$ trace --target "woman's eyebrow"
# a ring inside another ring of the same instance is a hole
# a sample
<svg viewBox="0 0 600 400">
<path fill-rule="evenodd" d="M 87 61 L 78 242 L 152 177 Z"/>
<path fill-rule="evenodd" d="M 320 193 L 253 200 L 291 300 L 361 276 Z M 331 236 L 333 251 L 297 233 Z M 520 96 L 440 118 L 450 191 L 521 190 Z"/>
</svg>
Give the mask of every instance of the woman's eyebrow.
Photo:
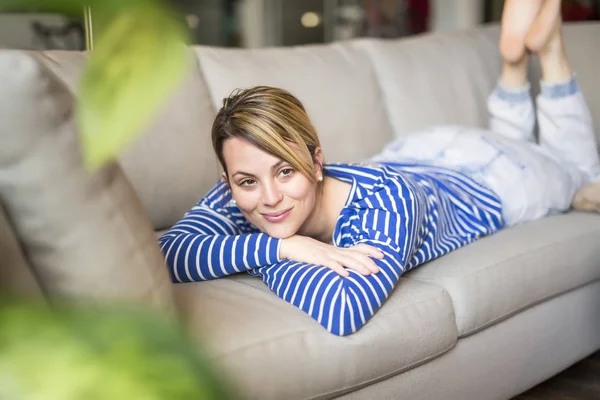
<svg viewBox="0 0 600 400">
<path fill-rule="evenodd" d="M 238 171 L 234 173 L 233 172 L 232 177 L 233 177 L 237 175 L 242 175 L 252 177 L 254 177 L 254 175 L 243 171 Z"/>
<path fill-rule="evenodd" d="M 271 169 L 272 170 L 278 169 L 281 165 L 285 163 L 285 161 L 284 160 L 280 160 L 272 166 Z"/>
<path fill-rule="evenodd" d="M 237 171 L 231 175 L 233 177 L 237 175 L 242 175 L 252 177 L 254 177 L 254 175 L 250 173 L 242 171 Z M 273 170 L 278 169 L 281 165 L 285 163 L 285 161 L 284 160 L 280 160 L 277 162 L 272 166 L 271 165 L 271 170 Z"/>
</svg>

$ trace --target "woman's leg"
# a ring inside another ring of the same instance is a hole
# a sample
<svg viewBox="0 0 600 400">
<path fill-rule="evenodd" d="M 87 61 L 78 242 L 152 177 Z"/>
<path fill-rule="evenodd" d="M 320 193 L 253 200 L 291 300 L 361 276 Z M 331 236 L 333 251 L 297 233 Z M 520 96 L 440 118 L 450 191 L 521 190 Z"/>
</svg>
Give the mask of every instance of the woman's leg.
<svg viewBox="0 0 600 400">
<path fill-rule="evenodd" d="M 543 23 L 538 30 L 543 32 L 548 31 L 546 42 L 539 38 L 536 44 L 541 44 L 539 48 L 533 48 L 539 58 L 542 70 L 541 94 L 537 98 L 537 114 L 540 136 L 540 146 L 548 151 L 564 162 L 576 168 L 588 178 L 582 184 L 588 183 L 596 178 L 600 172 L 600 161 L 598 156 L 597 143 L 592 124 L 592 120 L 588 107 L 576 81 L 567 57 L 561 33 L 561 23 L 560 16 L 555 18 L 551 15 L 546 15 L 542 12 L 539 18 L 547 18 L 546 22 L 554 24 L 550 30 Z M 547 0 L 543 7 L 551 10 L 555 0 Z"/>
<path fill-rule="evenodd" d="M 540 10 L 543 0 L 506 0 L 503 11 L 499 49 L 504 61 L 502 74 L 495 89 L 490 95 L 487 102 L 490 118 L 488 127 L 491 131 L 516 140 L 534 141 L 535 112 L 530 93 L 530 86 L 527 80 L 528 55 L 526 50 L 525 41 L 528 32 Z"/>
<path fill-rule="evenodd" d="M 586 176 L 574 196 L 572 204 L 574 208 L 579 210 L 600 212 L 600 181 L 598 177 L 600 170 L 596 141 L 593 131 L 592 122 L 588 108 L 575 80 L 566 55 L 561 35 L 561 23 L 558 9 L 560 5 L 560 0 L 546 0 L 546 4 L 525 40 L 529 48 L 537 52 L 542 66 L 542 93 L 537 100 L 541 144 L 546 148 L 574 166 Z"/>
<path fill-rule="evenodd" d="M 496 87 L 488 98 L 487 104 L 489 115 L 489 129 L 493 132 L 517 140 L 534 141 L 535 112 L 530 93 L 530 86 L 527 80 L 527 72 L 528 56 L 525 54 L 522 59 L 515 63 L 505 60 L 502 75 Z"/>
</svg>

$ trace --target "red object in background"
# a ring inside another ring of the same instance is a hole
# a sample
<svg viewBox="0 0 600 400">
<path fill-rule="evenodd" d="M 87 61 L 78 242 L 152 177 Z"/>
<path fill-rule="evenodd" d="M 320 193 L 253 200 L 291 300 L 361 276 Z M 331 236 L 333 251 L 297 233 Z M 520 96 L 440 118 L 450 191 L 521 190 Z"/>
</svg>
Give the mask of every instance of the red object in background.
<svg viewBox="0 0 600 400">
<path fill-rule="evenodd" d="M 409 19 L 409 24 L 411 29 L 411 33 L 416 34 L 426 32 L 428 29 L 429 14 L 430 10 L 429 4 L 429 0 L 408 0 L 407 3 Z"/>
<path fill-rule="evenodd" d="M 562 16 L 564 21 L 582 21 L 594 19 L 598 17 L 595 13 L 593 7 L 590 5 L 586 5 L 581 2 L 573 1 L 567 1 L 562 4 Z"/>
</svg>

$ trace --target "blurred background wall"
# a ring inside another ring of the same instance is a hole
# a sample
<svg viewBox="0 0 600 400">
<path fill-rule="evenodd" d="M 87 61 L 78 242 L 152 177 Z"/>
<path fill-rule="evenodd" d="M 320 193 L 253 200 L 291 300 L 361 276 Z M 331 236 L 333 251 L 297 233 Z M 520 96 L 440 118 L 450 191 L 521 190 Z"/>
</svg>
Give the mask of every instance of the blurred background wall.
<svg viewBox="0 0 600 400">
<path fill-rule="evenodd" d="M 169 0 L 173 5 L 180 9 L 192 33 L 194 44 L 256 48 L 270 46 L 285 46 L 346 40 L 357 37 L 372 37 L 395 38 L 433 31 L 440 32 L 473 27 L 483 23 L 495 22 L 500 20 L 503 0 Z M 0 48 L 39 49 L 84 49 L 83 24 L 81 20 L 68 20 L 58 15 L 38 14 L 0 14 Z M 563 14 L 567 20 L 597 20 L 600 13 L 600 0 L 563 0 Z"/>
</svg>

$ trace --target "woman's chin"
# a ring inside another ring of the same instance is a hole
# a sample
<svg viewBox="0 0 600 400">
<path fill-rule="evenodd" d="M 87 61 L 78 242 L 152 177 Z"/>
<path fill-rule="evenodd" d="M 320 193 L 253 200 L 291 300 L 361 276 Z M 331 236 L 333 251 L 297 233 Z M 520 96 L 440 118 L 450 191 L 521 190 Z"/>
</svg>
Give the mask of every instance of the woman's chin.
<svg viewBox="0 0 600 400">
<path fill-rule="evenodd" d="M 265 226 L 261 231 L 274 238 L 279 239 L 285 239 L 295 235 L 298 230 L 291 226 L 275 225 L 277 226 Z"/>
</svg>

